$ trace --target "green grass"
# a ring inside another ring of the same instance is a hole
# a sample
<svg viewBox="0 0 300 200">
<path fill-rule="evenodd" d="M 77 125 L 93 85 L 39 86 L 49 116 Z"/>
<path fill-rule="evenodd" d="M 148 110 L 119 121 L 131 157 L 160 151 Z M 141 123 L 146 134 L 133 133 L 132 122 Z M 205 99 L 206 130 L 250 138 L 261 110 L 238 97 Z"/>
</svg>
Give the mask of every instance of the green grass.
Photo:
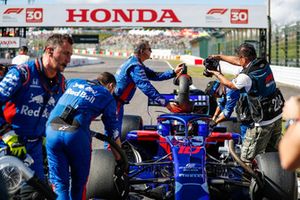
<svg viewBox="0 0 300 200">
<path fill-rule="evenodd" d="M 294 39 L 295 40 L 290 40 L 288 43 L 288 58 L 291 59 L 295 59 L 297 57 L 296 52 L 297 54 L 296 47 L 296 40 Z M 278 47 L 278 55 L 279 59 L 284 59 L 285 57 L 285 45 L 284 41 L 280 41 Z M 272 43 L 272 50 L 271 54 L 273 60 L 274 59 L 276 58 L 276 44 L 274 43 Z"/>
<path fill-rule="evenodd" d="M 204 67 L 200 65 L 201 66 L 193 65 L 188 65 L 188 73 L 191 77 L 202 78 L 207 78 L 203 75 Z M 181 61 L 175 60 L 168 60 L 169 63 L 174 67 L 176 67 L 180 62 L 181 64 Z M 232 79 L 235 77 L 234 75 L 230 74 L 224 74 L 225 77 L 231 80 Z"/>
</svg>

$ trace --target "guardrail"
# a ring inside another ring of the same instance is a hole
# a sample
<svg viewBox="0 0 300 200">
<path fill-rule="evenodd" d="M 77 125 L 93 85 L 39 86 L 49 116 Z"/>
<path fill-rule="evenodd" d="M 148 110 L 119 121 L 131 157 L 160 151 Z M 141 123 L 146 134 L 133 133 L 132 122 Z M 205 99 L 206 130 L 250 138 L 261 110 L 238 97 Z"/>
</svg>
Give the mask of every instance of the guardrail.
<svg viewBox="0 0 300 200">
<path fill-rule="evenodd" d="M 70 63 L 67 65 L 70 67 L 86 65 L 97 64 L 102 63 L 104 62 L 100 59 L 102 58 L 96 57 L 81 56 L 77 55 L 72 55 Z"/>
<path fill-rule="evenodd" d="M 276 82 L 283 83 L 289 85 L 300 87 L 300 68 L 294 67 L 279 66 L 271 65 L 271 68 L 273 72 L 274 78 Z M 242 68 L 225 62 L 220 62 L 222 72 L 236 75 L 242 70 Z"/>
<path fill-rule="evenodd" d="M 271 68 L 273 72 L 275 80 L 282 83 L 295 86 L 300 87 L 300 66 L 298 69 L 297 67 L 293 67 L 279 66 L 271 65 Z"/>
</svg>

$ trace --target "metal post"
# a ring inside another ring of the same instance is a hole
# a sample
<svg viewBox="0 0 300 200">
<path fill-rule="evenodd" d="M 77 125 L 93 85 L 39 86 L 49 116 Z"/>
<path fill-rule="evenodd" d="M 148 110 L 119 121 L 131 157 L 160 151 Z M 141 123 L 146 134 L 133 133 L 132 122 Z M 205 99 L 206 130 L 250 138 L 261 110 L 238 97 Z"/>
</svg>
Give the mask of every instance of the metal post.
<svg viewBox="0 0 300 200">
<path fill-rule="evenodd" d="M 296 31 L 296 67 L 300 67 L 299 63 L 300 55 L 300 22 L 297 22 Z"/>
<path fill-rule="evenodd" d="M 285 38 L 285 46 L 284 50 L 285 58 L 285 66 L 288 66 L 288 26 L 286 26 L 284 30 Z"/>
<path fill-rule="evenodd" d="M 7 5 L 7 0 L 0 0 L 0 1 L 4 3 L 4 5 Z"/>
<path fill-rule="evenodd" d="M 271 65 L 271 44 L 272 32 L 271 17 L 271 11 L 270 4 L 270 0 L 268 0 L 268 60 Z"/>
<path fill-rule="evenodd" d="M 259 43 L 260 51 L 259 53 L 261 58 L 266 58 L 267 51 L 266 47 L 267 49 L 267 42 L 266 44 L 267 40 L 266 36 L 267 30 L 265 29 L 259 29 L 260 40 Z"/>
<path fill-rule="evenodd" d="M 275 51 L 275 55 L 276 65 L 279 65 L 279 34 L 277 30 L 275 38 L 275 48 L 276 46 Z"/>
</svg>

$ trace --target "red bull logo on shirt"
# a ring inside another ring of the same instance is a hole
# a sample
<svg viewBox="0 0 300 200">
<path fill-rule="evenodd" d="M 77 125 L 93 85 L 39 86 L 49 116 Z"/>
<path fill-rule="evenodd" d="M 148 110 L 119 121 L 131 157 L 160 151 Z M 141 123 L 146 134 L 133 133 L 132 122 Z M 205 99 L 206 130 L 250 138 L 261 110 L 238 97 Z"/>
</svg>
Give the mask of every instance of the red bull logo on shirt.
<svg viewBox="0 0 300 200">
<path fill-rule="evenodd" d="M 35 117 L 40 117 L 41 109 L 41 107 L 40 107 L 36 109 L 30 109 L 29 106 L 25 105 L 23 105 L 21 110 L 20 113 L 21 114 L 26 116 Z M 46 107 L 43 111 L 42 116 L 43 117 L 48 118 L 50 113 Z"/>
<path fill-rule="evenodd" d="M 33 94 L 31 94 L 31 100 L 28 102 L 30 103 L 34 102 L 41 105 L 42 103 L 43 105 L 44 100 L 42 95 L 33 96 Z"/>
<path fill-rule="evenodd" d="M 95 99 L 95 97 L 89 94 L 84 91 L 75 91 L 70 88 L 64 93 L 74 96 L 76 96 L 82 98 L 83 98 L 87 101 L 91 103 L 94 103 Z"/>
</svg>

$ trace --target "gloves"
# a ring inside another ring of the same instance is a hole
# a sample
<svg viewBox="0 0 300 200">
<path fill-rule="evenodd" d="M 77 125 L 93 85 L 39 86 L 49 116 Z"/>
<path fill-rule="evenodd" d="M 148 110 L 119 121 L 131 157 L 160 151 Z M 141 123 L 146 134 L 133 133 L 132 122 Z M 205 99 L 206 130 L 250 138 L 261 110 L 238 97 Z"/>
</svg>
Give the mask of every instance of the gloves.
<svg viewBox="0 0 300 200">
<path fill-rule="evenodd" d="M 211 120 L 209 124 L 209 127 L 212 129 L 219 123 L 215 122 L 217 121 Z"/>
<path fill-rule="evenodd" d="M 2 141 L 3 139 L 4 143 L 8 145 L 10 149 L 12 155 L 22 158 L 24 158 L 27 152 L 25 147 L 24 143 L 20 141 L 18 135 L 15 134 L 14 130 L 10 130 L 10 131 L 6 133 L 2 136 Z"/>
<path fill-rule="evenodd" d="M 173 102 L 169 102 L 166 106 L 169 111 L 175 113 L 188 113 L 192 112 L 193 108 L 193 103 L 180 104 Z"/>
<path fill-rule="evenodd" d="M 177 65 L 174 70 L 175 74 L 178 76 L 183 73 L 183 71 L 187 69 L 184 69 L 185 64 L 186 63 L 181 63 Z"/>
</svg>

